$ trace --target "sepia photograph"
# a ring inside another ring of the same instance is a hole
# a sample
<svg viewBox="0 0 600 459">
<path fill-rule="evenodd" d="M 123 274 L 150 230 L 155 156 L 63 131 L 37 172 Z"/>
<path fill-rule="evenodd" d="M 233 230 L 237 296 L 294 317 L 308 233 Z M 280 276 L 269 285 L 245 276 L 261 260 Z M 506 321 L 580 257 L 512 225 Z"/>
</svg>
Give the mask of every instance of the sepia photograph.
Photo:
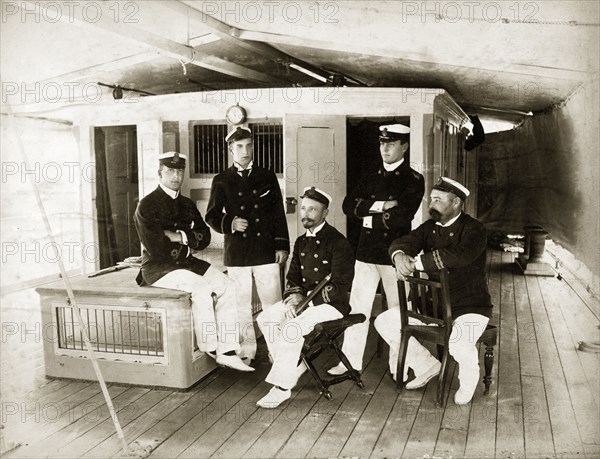
<svg viewBox="0 0 600 459">
<path fill-rule="evenodd" d="M 0 0 L 1 167 L 0 456 L 7 458 L 399 458 L 600 459 L 600 3 L 596 0 L 399 1 L 335 0 L 215 1 L 185 0 Z"/>
</svg>

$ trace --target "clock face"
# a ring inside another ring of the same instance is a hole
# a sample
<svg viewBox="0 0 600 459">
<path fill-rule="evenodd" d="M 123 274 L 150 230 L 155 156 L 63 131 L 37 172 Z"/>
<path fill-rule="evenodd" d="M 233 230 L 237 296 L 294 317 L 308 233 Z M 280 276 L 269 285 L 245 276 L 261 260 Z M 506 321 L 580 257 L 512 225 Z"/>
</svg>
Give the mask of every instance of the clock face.
<svg viewBox="0 0 600 459">
<path fill-rule="evenodd" d="M 226 113 L 226 117 L 228 122 L 235 125 L 240 124 L 244 122 L 246 118 L 246 110 L 238 105 L 236 105 L 229 108 Z"/>
</svg>

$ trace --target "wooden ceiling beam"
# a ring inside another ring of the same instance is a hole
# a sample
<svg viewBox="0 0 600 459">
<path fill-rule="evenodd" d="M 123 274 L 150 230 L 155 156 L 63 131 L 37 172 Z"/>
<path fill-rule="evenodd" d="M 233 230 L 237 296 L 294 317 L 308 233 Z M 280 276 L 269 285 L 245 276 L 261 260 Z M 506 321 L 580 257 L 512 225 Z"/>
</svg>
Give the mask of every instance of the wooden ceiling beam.
<svg viewBox="0 0 600 459">
<path fill-rule="evenodd" d="M 173 10 L 200 24 L 212 33 L 228 43 L 232 44 L 245 50 L 262 56 L 270 59 L 278 63 L 288 64 L 297 64 L 327 79 L 331 74 L 313 65 L 289 55 L 262 41 L 253 41 L 241 38 L 242 30 L 220 21 L 213 17 L 178 0 L 165 2 L 163 6 Z"/>
<path fill-rule="evenodd" d="M 60 15 L 62 21 L 99 29 L 144 45 L 158 54 L 174 58 L 187 65 L 194 65 L 244 80 L 249 80 L 271 84 L 279 84 L 284 83 L 282 80 L 248 68 L 205 53 L 199 47 L 195 48 L 174 41 L 128 24 L 118 23 L 112 20 L 112 12 L 104 2 L 97 2 L 95 6 L 102 9 L 102 13 L 96 22 L 87 21 L 69 14 Z M 45 11 L 40 7 L 39 2 L 25 1 L 20 3 L 20 7 L 25 7 L 29 11 L 34 11 L 38 14 L 45 15 Z M 48 18 L 49 21 L 55 18 Z"/>
</svg>

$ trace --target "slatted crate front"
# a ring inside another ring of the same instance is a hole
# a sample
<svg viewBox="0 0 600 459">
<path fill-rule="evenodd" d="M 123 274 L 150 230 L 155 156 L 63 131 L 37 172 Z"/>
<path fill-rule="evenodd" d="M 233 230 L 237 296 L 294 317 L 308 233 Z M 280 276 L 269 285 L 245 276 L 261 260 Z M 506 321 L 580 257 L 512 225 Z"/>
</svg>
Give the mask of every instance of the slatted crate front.
<svg viewBox="0 0 600 459">
<path fill-rule="evenodd" d="M 104 377 L 107 381 L 121 383 L 179 388 L 188 388 L 215 368 L 214 361 L 198 350 L 193 331 L 189 293 L 174 290 L 137 286 L 134 280 L 137 271 L 130 268 L 92 278 L 80 277 L 71 279 L 76 301 L 81 312 L 83 323 L 79 323 L 62 281 L 56 282 L 37 289 L 41 297 L 44 344 L 45 369 L 48 376 L 92 380 L 96 379 L 83 338 L 82 328 L 86 329 Z"/>
</svg>

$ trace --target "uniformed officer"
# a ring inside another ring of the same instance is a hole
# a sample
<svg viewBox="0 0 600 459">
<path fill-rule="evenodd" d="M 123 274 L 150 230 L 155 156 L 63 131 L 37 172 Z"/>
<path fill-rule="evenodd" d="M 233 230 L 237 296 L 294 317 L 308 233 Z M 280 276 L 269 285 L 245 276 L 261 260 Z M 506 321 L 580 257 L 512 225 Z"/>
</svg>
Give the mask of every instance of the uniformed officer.
<svg viewBox="0 0 600 459">
<path fill-rule="evenodd" d="M 350 244 L 342 234 L 325 221 L 332 198 L 324 191 L 312 187 L 304 190 L 300 210 L 301 221 L 307 231 L 296 240 L 284 294 L 284 300 L 263 311 L 257 318 L 273 360 L 273 365 L 265 381 L 273 385 L 269 393 L 257 402 L 258 406 L 264 408 L 274 408 L 291 397 L 291 390 L 306 367 L 302 364 L 297 366 L 304 341 L 304 337 L 312 331 L 317 323 L 341 318 L 350 312 L 347 296 L 354 273 L 354 260 Z M 325 286 L 312 300 L 312 305 L 297 315 L 297 306 L 329 273 L 332 277 Z"/>
<path fill-rule="evenodd" d="M 411 230 L 411 222 L 421 203 L 424 192 L 424 181 L 423 176 L 411 168 L 405 157 L 409 150 L 410 128 L 401 124 L 380 126 L 380 151 L 382 162 L 376 171 L 366 173 L 359 181 L 355 189 L 344 198 L 343 207 L 344 213 L 362 226 L 356 255 L 355 276 L 350 299 L 352 313 L 361 313 L 370 318 L 375 293 L 381 279 L 389 308 L 399 308 L 397 281 L 395 271 L 388 254 L 389 244 L 396 238 L 406 234 Z M 348 328 L 344 334 L 343 351 L 354 368 L 360 371 L 363 367 L 363 358 L 370 322 L 366 321 Z M 341 363 L 327 371 L 332 375 L 339 375 L 347 371 L 346 367 Z"/>
<path fill-rule="evenodd" d="M 180 194 L 186 163 L 186 156 L 177 152 L 167 152 L 159 156 L 159 186 L 140 201 L 134 216 L 135 226 L 143 245 L 142 264 L 137 280 L 138 284 L 181 290 L 191 293 L 191 303 L 195 333 L 200 350 L 215 358 L 218 364 L 243 371 L 255 371 L 252 367 L 246 365 L 236 353 L 240 348 L 237 336 L 229 331 L 235 329 L 237 321 L 237 312 L 234 283 L 223 273 L 206 262 L 193 256 L 192 251 L 205 249 L 210 242 L 210 231 L 192 200 Z M 213 294 L 218 298 L 213 306 Z"/>
<path fill-rule="evenodd" d="M 411 274 L 415 269 L 427 272 L 430 277 L 435 279 L 440 269 L 447 269 L 453 324 L 448 350 L 458 365 L 458 377 L 460 385 L 454 396 L 455 403 L 459 405 L 469 403 L 473 396 L 480 376 L 478 352 L 476 346 L 477 341 L 485 330 L 492 312 L 492 306 L 488 289 L 485 269 L 487 240 L 485 227 L 478 221 L 463 212 L 464 200 L 469 196 L 469 190 L 457 181 L 442 176 L 431 191 L 429 209 L 430 219 L 408 234 L 394 241 L 389 248 L 399 279 Z M 410 366 L 416 377 L 405 385 L 406 389 L 418 389 L 440 373 L 441 363 L 412 336 L 408 342 L 404 379 Z M 389 310 L 379 315 L 375 321 L 375 328 L 390 346 L 390 369 L 393 375 L 396 370 L 400 338 L 400 318 L 398 310 Z M 418 325 L 418 320 L 410 319 Z"/>
<path fill-rule="evenodd" d="M 256 343 L 252 313 L 252 280 L 254 279 L 263 310 L 281 300 L 280 266 L 285 265 L 289 252 L 289 237 L 281 190 L 275 175 L 272 171 L 253 165 L 253 144 L 251 130 L 245 127 L 238 127 L 225 137 L 234 162 L 232 166 L 214 177 L 206 215 L 207 223 L 216 231 L 224 235 L 224 262 L 230 278 L 235 282 L 237 289 L 238 314 L 240 325 L 241 346 L 240 357 L 250 360 L 255 359 Z"/>
</svg>

